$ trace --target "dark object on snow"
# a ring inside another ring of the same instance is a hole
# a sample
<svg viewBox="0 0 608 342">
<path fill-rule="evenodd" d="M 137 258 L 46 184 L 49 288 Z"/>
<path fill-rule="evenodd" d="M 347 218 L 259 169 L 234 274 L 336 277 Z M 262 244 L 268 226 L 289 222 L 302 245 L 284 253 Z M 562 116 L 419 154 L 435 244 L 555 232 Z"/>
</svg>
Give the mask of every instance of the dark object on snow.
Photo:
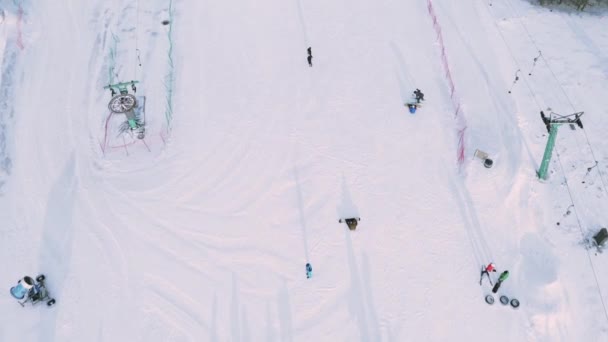
<svg viewBox="0 0 608 342">
<path fill-rule="evenodd" d="M 307 278 L 311 278 L 312 276 L 312 268 L 309 262 L 308 264 L 307 262 L 306 267 L 306 272 Z"/>
<path fill-rule="evenodd" d="M 603 246 L 608 240 L 608 232 L 606 228 L 602 228 L 597 234 L 593 236 L 593 238 L 595 242 L 595 244 L 599 247 Z"/>
<path fill-rule="evenodd" d="M 410 103 L 408 104 L 407 104 L 409 111 L 411 114 L 415 114 L 417 109 L 417 108 L 416 104 Z"/>
<path fill-rule="evenodd" d="M 494 286 L 492 290 L 493 293 L 497 293 L 497 292 L 499 289 L 501 285 L 501 281 L 499 280 Z"/>
<path fill-rule="evenodd" d="M 489 272 L 496 272 L 495 264 L 491 263 L 486 266 L 481 265 L 483 266 L 481 267 L 480 282 L 480 287 L 482 284 L 483 276 L 486 275 L 487 275 L 488 278 L 491 285 L 493 285 L 492 280 L 490 276 Z"/>
<path fill-rule="evenodd" d="M 550 134 L 551 123 L 550 125 L 550 120 L 548 119 L 543 111 L 540 111 L 541 118 L 543 122 L 546 126 L 548 134 L 549 132 Z"/>
<path fill-rule="evenodd" d="M 494 304 L 495 300 L 493 296 L 491 295 L 486 295 L 485 299 L 486 303 L 490 304 L 490 305 Z"/>
<path fill-rule="evenodd" d="M 504 281 L 508 278 L 509 274 L 509 273 L 507 270 L 501 273 L 497 282 L 493 288 L 491 292 L 496 293 L 499 289 L 503 281 Z"/>
<path fill-rule="evenodd" d="M 163 20 L 161 23 L 164 25 L 167 25 L 171 22 L 168 20 Z"/>
<path fill-rule="evenodd" d="M 10 291 L 11 295 L 16 298 L 21 306 L 25 306 L 25 304 L 29 302 L 33 305 L 37 303 L 48 299 L 47 306 L 51 306 L 55 304 L 55 299 L 50 298 L 44 282 L 45 276 L 40 274 L 35 281 L 31 277 L 27 276 L 19 280 L 16 286 L 11 288 Z"/>
<path fill-rule="evenodd" d="M 312 66 L 312 55 L 309 55 L 307 58 L 308 63 L 311 68 Z"/>
<path fill-rule="evenodd" d="M 348 218 L 344 220 L 350 230 L 355 230 L 359 220 L 360 222 L 360 218 Z M 338 221 L 341 223 L 342 222 L 342 218 Z"/>
<path fill-rule="evenodd" d="M 562 116 L 557 113 L 557 117 L 551 118 L 552 117 L 547 118 L 547 117 L 543 111 L 540 111 L 541 118 L 547 129 L 547 132 L 550 133 L 552 124 L 574 123 L 578 125 L 582 129 L 584 128 L 581 119 L 580 119 L 584 112 L 579 112 L 565 116 Z"/>
<path fill-rule="evenodd" d="M 417 103 L 421 103 L 419 102 L 424 101 L 424 94 L 419 90 L 421 89 L 417 89 L 414 91 L 414 95 Z"/>
<path fill-rule="evenodd" d="M 503 295 L 499 297 L 499 299 L 502 304 L 505 305 L 509 304 L 509 298 L 507 296 Z"/>
<path fill-rule="evenodd" d="M 310 48 L 309 46 L 307 50 L 308 56 L 312 56 L 311 50 L 311 46 Z"/>
<path fill-rule="evenodd" d="M 520 305 L 520 303 L 517 299 L 513 298 L 515 299 L 511 299 L 510 303 L 513 308 L 518 308 Z"/>
<path fill-rule="evenodd" d="M 484 166 L 487 168 L 491 168 L 493 165 L 493 160 L 488 158 L 484 160 Z"/>
</svg>

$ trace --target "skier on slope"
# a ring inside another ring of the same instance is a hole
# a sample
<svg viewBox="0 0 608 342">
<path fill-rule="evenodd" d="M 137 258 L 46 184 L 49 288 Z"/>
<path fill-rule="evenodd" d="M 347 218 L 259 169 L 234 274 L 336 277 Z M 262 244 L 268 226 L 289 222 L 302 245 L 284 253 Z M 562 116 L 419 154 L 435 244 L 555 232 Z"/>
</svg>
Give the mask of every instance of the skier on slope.
<svg viewBox="0 0 608 342">
<path fill-rule="evenodd" d="M 500 274 L 499 278 L 492 291 L 494 293 L 496 293 L 500 287 L 502 283 L 503 282 L 507 279 L 509 275 L 509 271 L 507 270 L 506 270 Z"/>
<path fill-rule="evenodd" d="M 496 272 L 496 268 L 494 264 L 491 262 L 485 267 L 482 266 L 482 270 L 480 280 L 480 285 L 482 284 L 482 280 L 484 275 L 486 275 L 487 276 L 489 280 L 491 285 L 493 285 L 492 282 L 492 280 L 490 276 L 490 272 Z"/>
<path fill-rule="evenodd" d="M 313 59 L 312 55 L 309 55 L 307 58 L 308 63 L 311 68 L 312 66 L 312 57 Z"/>
<path fill-rule="evenodd" d="M 419 90 L 421 89 L 417 89 L 414 91 L 414 95 L 417 103 L 420 104 L 422 100 L 423 102 L 424 100 L 424 94 Z"/>
</svg>

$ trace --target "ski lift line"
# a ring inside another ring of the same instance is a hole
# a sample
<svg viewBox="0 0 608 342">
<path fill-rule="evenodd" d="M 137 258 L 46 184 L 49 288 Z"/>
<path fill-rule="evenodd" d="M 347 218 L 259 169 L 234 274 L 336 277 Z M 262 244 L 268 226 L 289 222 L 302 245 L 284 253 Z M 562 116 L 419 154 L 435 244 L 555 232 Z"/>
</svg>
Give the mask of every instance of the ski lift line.
<svg viewBox="0 0 608 342">
<path fill-rule="evenodd" d="M 499 35 L 503 41 L 504 45 L 507 49 L 515 65 L 518 69 L 518 71 L 522 69 L 514 54 L 504 35 L 495 20 L 493 20 L 494 25 Z M 536 93 L 532 89 L 529 83 L 524 76 L 523 80 L 527 87 L 529 92 L 540 111 L 544 107 L 540 105 Z M 492 18 L 493 16 L 491 11 L 487 6 L 486 9 Z"/>
<path fill-rule="evenodd" d="M 513 52 L 497 24 L 494 21 L 497 31 L 501 37 L 506 47 L 519 70 L 521 69 Z M 538 96 L 533 90 L 530 84 L 527 79 L 528 78 L 523 78 L 526 85 L 535 102 L 540 110 L 544 109 L 537 100 Z M 594 160 L 597 160 L 594 155 L 592 150 L 590 146 Z M 577 145 L 580 151 L 580 146 L 577 139 Z M 606 190 L 606 186 L 604 184 L 604 191 L 608 193 Z M 486 8 L 489 12 L 491 16 L 490 8 Z M 539 56 L 538 58 L 543 54 L 539 52 Z M 586 137 L 586 133 L 583 129 L 583 132 Z M 591 144 L 588 142 L 589 145 Z M 603 177 L 602 182 L 603 184 Z M 600 175 L 601 177 L 601 172 Z"/>
<path fill-rule="evenodd" d="M 604 311 L 606 319 L 608 320 L 608 312 L 597 276 L 596 271 L 591 258 L 590 252 L 587 251 L 588 260 L 593 274 Z M 569 184 L 558 149 L 555 150 L 558 162 L 562 171 L 571 203 L 575 203 L 572 195 L 572 191 Z M 571 106 L 574 107 L 554 73 L 546 61 L 541 52 L 539 55 L 556 80 L 559 86 L 562 90 Z M 520 23 L 528 35 L 530 39 L 539 52 L 541 51 L 528 30 L 520 19 Z M 584 239 L 584 232 L 582 228 L 582 224 L 578 213 L 574 207 L 575 216 L 582 236 Z M 502 33 L 495 22 L 494 23 L 498 30 L 513 58 L 516 62 L 516 60 Z M 528 88 L 540 109 L 542 108 L 536 100 L 536 96 L 525 77 L 524 79 Z M 519 18 L 519 14 L 514 9 L 509 0 L 507 0 L 508 7 L 509 5 L 515 16 Z M 597 161 L 594 155 L 590 142 L 589 142 L 588 137 L 587 139 L 593 158 Z M 604 192 L 606 188 L 602 178 L 602 182 L 604 186 Z M 486 9 L 490 12 L 489 8 Z M 586 137 L 586 132 L 584 133 Z"/>
<path fill-rule="evenodd" d="M 511 4 L 510 0 L 507 0 L 507 4 L 515 15 L 523 29 L 524 29 L 530 40 L 534 46 L 539 52 L 539 56 L 537 57 L 535 59 L 535 64 L 537 58 L 541 59 L 555 80 L 558 86 L 561 90 L 573 111 L 577 111 L 573 103 L 553 70 L 550 66 L 548 62 L 545 58 L 537 43 L 526 26 L 520 18 L 521 18 L 519 14 L 515 8 Z M 585 137 L 594 161 L 599 161 L 596 157 L 591 143 L 585 130 L 583 128 L 583 133 Z M 604 192 L 608 196 L 608 187 L 601 172 L 600 172 L 598 168 L 598 171 Z"/>
<path fill-rule="evenodd" d="M 513 88 L 518 81 L 519 79 L 519 74 L 521 70 L 519 68 L 515 73 L 514 81 L 513 82 L 508 92 L 509 93 L 511 93 L 513 89 Z"/>
<path fill-rule="evenodd" d="M 608 321 L 608 312 L 597 276 L 596 271 L 591 258 L 590 252 L 587 251 L 588 260 L 595 280 L 597 289 L 600 297 L 606 318 Z M 571 203 L 575 203 L 572 194 L 561 160 L 558 149 L 556 149 L 556 156 L 566 183 L 566 187 Z M 518 69 L 521 69 L 514 54 L 502 32 L 495 21 L 493 22 L 505 45 Z M 536 93 L 532 89 L 527 79 L 524 76 L 524 82 L 537 105 L 539 109 L 543 108 L 538 101 Z M 574 210 L 581 235 L 584 239 L 584 233 L 581 221 L 577 211 Z M 531 36 L 525 26 L 523 26 L 531 39 Z M 490 8 L 486 7 L 491 16 L 492 14 Z M 507 1 L 510 7 L 510 1 Z M 546 62 L 543 56 L 543 61 Z M 537 47 L 536 43 L 534 47 Z"/>
<path fill-rule="evenodd" d="M 585 137 L 588 145 L 590 149 L 590 151 L 596 165 L 597 167 L 597 163 L 599 163 L 596 157 L 590 141 L 587 134 L 585 130 L 584 129 L 582 130 Z M 597 170 L 597 171 L 599 175 L 603 186 L 604 191 L 608 196 L 608 192 L 606 183 L 602 174 L 602 173 L 598 167 Z"/>
<path fill-rule="evenodd" d="M 556 154 L 559 165 L 565 180 L 567 190 L 572 206 L 578 225 L 581 235 L 582 239 L 585 239 L 585 234 L 583 230 L 581 221 L 578 212 L 576 208 L 568 180 L 564 171 L 564 168 L 558 151 L 556 149 Z M 597 289 L 604 311 L 605 316 L 608 321 L 608 311 L 603 294 L 602 293 L 601 288 L 593 262 L 591 258 L 591 252 L 587 248 L 587 258 L 593 274 Z"/>
<path fill-rule="evenodd" d="M 533 59 L 533 64 L 528 75 L 531 76 L 534 69 L 536 65 L 538 60 L 542 55 L 542 51 L 539 50 L 539 55 Z"/>
</svg>

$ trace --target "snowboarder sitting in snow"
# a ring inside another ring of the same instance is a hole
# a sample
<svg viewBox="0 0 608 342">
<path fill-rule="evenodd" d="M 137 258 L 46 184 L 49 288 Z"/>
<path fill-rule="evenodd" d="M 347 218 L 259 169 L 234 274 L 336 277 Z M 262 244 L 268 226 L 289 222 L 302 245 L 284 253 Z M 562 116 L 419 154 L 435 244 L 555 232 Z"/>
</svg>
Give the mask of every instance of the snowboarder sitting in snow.
<svg viewBox="0 0 608 342">
<path fill-rule="evenodd" d="M 417 103 L 421 103 L 421 101 L 424 101 L 424 94 L 418 89 L 417 88 L 414 92 L 414 95 Z"/>
</svg>

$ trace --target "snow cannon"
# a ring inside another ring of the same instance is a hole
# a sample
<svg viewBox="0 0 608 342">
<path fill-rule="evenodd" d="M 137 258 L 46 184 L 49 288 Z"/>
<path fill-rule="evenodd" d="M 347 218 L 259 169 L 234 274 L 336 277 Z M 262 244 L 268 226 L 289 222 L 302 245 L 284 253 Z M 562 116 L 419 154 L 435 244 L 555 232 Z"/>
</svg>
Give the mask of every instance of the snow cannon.
<svg viewBox="0 0 608 342">
<path fill-rule="evenodd" d="M 45 276 L 41 274 L 34 279 L 26 275 L 23 279 L 19 280 L 17 286 L 11 288 L 10 291 L 12 296 L 17 299 L 20 305 L 24 306 L 28 303 L 33 305 L 46 300 L 49 307 L 55 304 L 55 299 L 50 297 L 47 289 L 45 285 Z"/>
<path fill-rule="evenodd" d="M 29 276 L 25 276 L 24 278 L 19 280 L 16 286 L 11 288 L 10 291 L 12 296 L 18 300 L 21 300 L 25 298 L 25 297 L 29 292 L 35 284 L 33 279 Z"/>
</svg>

